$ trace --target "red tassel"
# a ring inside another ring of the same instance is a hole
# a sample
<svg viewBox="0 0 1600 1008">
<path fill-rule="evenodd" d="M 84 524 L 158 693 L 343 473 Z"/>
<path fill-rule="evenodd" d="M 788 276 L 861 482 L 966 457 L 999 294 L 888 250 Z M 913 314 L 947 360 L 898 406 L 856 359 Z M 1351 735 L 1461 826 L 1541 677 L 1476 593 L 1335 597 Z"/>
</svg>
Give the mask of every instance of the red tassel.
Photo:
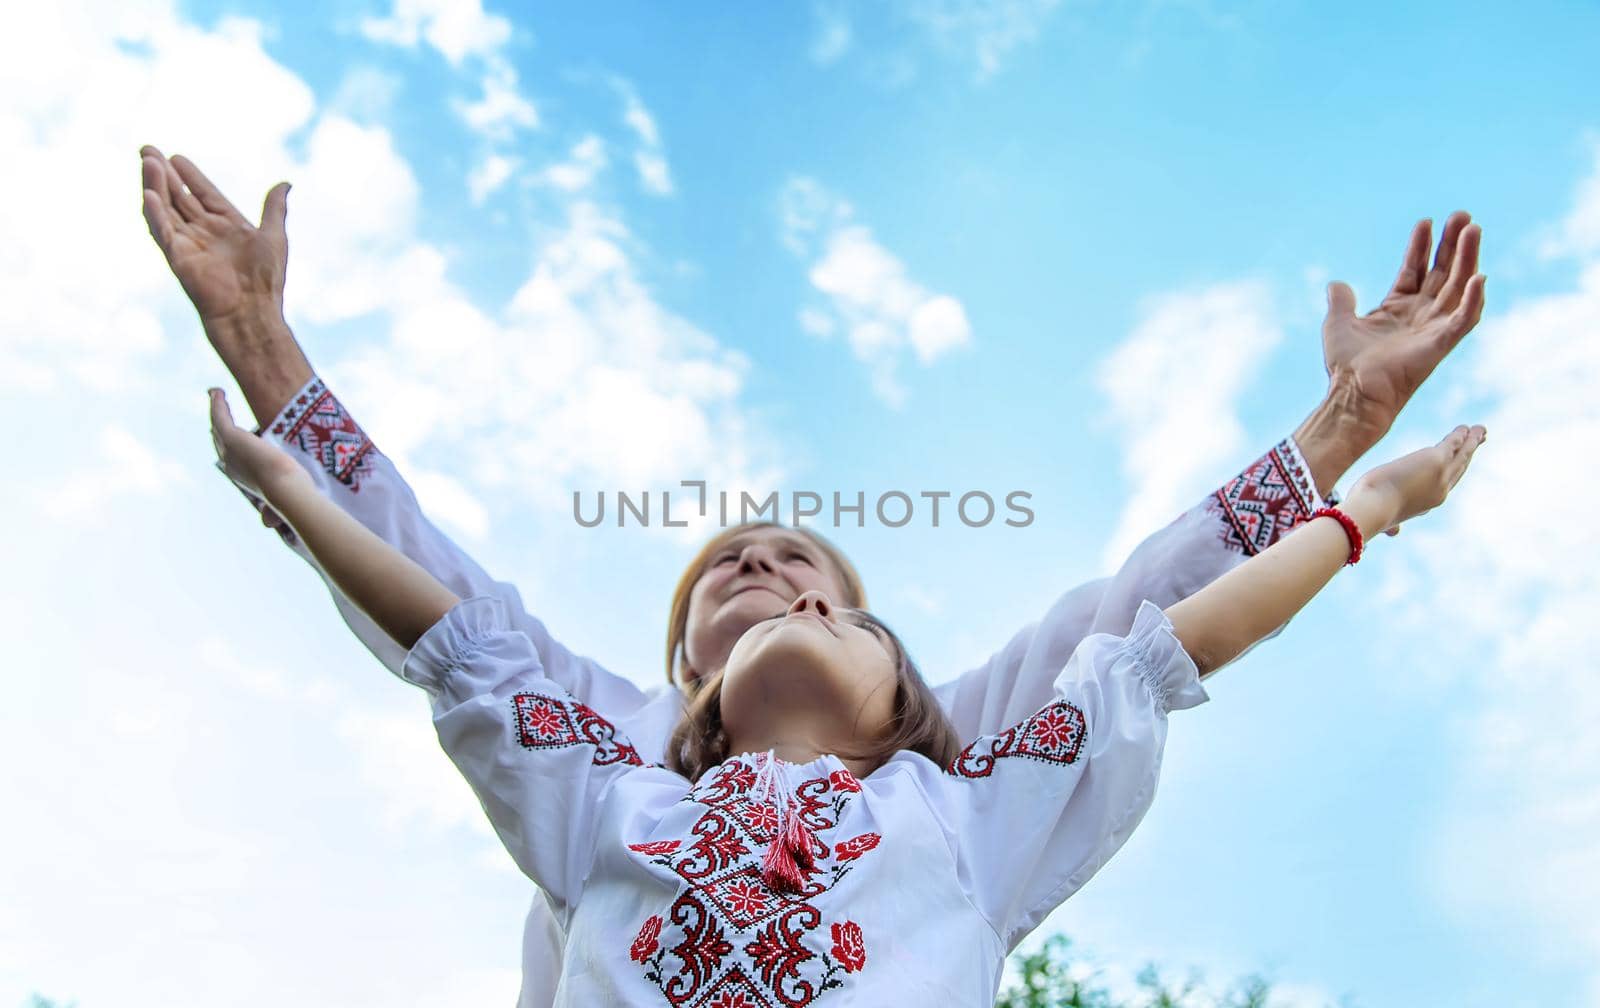
<svg viewBox="0 0 1600 1008">
<path fill-rule="evenodd" d="M 770 842 L 762 861 L 761 876 L 768 888 L 776 892 L 799 893 L 803 887 L 805 880 L 790 848 L 781 835 L 775 835 Z"/>
<path fill-rule="evenodd" d="M 814 835 L 804 823 L 801 816 L 791 811 L 788 821 L 783 833 L 783 843 L 788 849 L 796 861 L 799 868 L 808 873 L 815 869 Z"/>
</svg>

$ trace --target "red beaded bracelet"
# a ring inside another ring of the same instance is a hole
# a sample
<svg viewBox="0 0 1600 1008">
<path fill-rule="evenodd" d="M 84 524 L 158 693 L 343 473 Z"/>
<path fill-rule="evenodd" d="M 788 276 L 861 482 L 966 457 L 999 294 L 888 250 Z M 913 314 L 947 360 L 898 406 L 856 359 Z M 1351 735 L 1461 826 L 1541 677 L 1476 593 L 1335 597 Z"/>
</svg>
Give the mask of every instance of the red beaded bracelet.
<svg viewBox="0 0 1600 1008">
<path fill-rule="evenodd" d="M 1364 544 L 1363 536 L 1354 520 L 1346 513 L 1335 507 L 1323 507 L 1313 513 L 1312 518 L 1327 516 L 1336 519 L 1343 527 L 1347 536 L 1351 549 L 1346 565 L 1355 565 L 1361 557 Z"/>
</svg>

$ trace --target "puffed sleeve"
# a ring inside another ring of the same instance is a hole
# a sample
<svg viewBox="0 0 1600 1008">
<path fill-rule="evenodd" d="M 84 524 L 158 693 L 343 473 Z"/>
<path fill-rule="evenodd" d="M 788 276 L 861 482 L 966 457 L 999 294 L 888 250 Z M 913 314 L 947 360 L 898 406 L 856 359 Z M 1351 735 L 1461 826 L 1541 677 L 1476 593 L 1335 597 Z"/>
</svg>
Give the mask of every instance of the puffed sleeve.
<svg viewBox="0 0 1600 1008">
<path fill-rule="evenodd" d="M 512 627 L 503 602 L 486 596 L 461 601 L 417 641 L 403 662 L 400 675 L 428 692 L 441 745 L 472 787 L 502 842 L 522 870 L 565 909 L 576 903 L 597 848 L 597 828 L 609 790 L 642 764 L 639 755 L 613 725 L 545 677 L 529 637 Z"/>
<path fill-rule="evenodd" d="M 1121 847 L 1151 805 L 1159 773 L 1169 711 L 1198 705 L 1209 699 L 1199 680 L 1197 667 L 1178 641 L 1164 612 L 1148 599 L 1139 606 L 1126 637 L 1095 633 L 1078 645 L 1055 681 L 1055 698 L 1027 718 L 1001 732 L 978 739 L 962 751 L 946 771 L 941 790 L 960 875 L 971 900 L 1010 948 L 1081 886 Z"/>
</svg>

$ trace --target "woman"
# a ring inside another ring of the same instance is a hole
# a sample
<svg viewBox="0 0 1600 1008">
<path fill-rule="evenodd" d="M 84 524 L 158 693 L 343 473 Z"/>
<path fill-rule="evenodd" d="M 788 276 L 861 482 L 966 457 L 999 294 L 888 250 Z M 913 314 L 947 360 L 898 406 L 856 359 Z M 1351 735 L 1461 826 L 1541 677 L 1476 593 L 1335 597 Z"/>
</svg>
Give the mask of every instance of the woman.
<svg viewBox="0 0 1600 1008">
<path fill-rule="evenodd" d="M 1482 279 L 1476 277 L 1479 231 L 1459 212 L 1447 222 L 1430 272 L 1431 229 L 1427 221 L 1415 228 L 1396 285 L 1377 312 L 1357 319 L 1349 288 L 1334 284 L 1324 338 L 1330 393 L 1297 430 L 1196 506 L 1142 543 L 1115 576 L 1072 588 L 982 665 L 938 687 L 936 694 L 962 738 L 995 731 L 1038 708 L 1067 655 L 1091 632 L 1125 633 L 1144 598 L 1163 605 L 1182 598 L 1305 523 L 1343 471 L 1386 431 L 1410 395 L 1482 314 Z M 408 486 L 313 371 L 282 318 L 282 298 L 287 259 L 285 184 L 268 193 L 259 228 L 252 226 L 191 162 L 145 147 L 141 152 L 145 216 L 152 235 L 193 303 L 209 338 L 263 423 L 259 432 L 290 450 L 327 497 L 465 597 L 489 594 L 504 601 L 515 625 L 531 639 L 548 676 L 620 725 L 643 751 L 660 757 L 683 700 L 673 683 L 648 691 L 561 646 L 524 607 L 514 586 L 496 581 L 425 519 Z M 685 682 L 722 667 L 742 624 L 763 615 L 754 597 L 731 601 L 708 589 L 693 599 L 709 552 L 733 541 L 740 553 L 731 563 L 739 579 L 767 582 L 775 602 L 791 601 L 808 587 L 834 590 L 845 600 L 861 585 L 842 556 L 830 552 L 827 570 L 799 571 L 782 558 L 780 529 L 756 528 L 723 531 L 689 565 L 672 602 L 668 638 L 668 675 Z M 542 899 L 534 899 L 524 945 L 524 1008 L 546 1005 L 554 988 L 561 936 Z M 368 648 L 397 673 L 406 653 L 329 583 L 342 615 Z M 309 562 L 311 558 L 286 526 L 280 532 Z M 819 551 L 828 544 L 803 532 Z"/>
<path fill-rule="evenodd" d="M 1438 444 L 1379 467 L 1358 481 L 1343 509 L 1322 508 L 1301 534 L 1285 539 L 1166 611 L 1144 601 L 1126 638 L 1095 634 L 1075 649 L 1053 683 L 1053 699 L 1020 723 L 961 749 L 898 639 L 869 613 L 840 609 L 816 588 L 740 634 L 721 669 L 706 677 L 663 767 L 647 765 L 625 734 L 544 674 L 537 650 L 493 597 L 462 598 L 328 501 L 289 454 L 233 425 L 221 390 L 211 390 L 214 437 L 226 471 L 288 519 L 333 583 L 408 652 L 400 674 L 429 692 L 442 745 L 472 785 L 509 852 L 546 893 L 570 937 L 557 1004 L 806 1006 L 840 992 L 830 1003 L 904 1004 L 930 997 L 975 1008 L 992 1004 L 1008 950 L 1113 856 L 1149 808 L 1158 778 L 1168 712 L 1208 700 L 1198 677 L 1231 661 L 1297 612 L 1345 565 L 1359 561 L 1365 539 L 1441 505 L 1485 437 L 1482 427 L 1459 427 Z"/>
</svg>

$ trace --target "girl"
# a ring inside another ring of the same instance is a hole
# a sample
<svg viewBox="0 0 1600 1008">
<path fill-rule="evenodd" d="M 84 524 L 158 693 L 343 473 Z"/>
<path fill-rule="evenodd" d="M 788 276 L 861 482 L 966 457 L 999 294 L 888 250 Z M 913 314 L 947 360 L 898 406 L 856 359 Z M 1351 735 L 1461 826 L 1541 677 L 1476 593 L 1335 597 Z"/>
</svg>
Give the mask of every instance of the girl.
<svg viewBox="0 0 1600 1008">
<path fill-rule="evenodd" d="M 1482 427 L 1459 427 L 1439 443 L 1367 473 L 1345 501 L 1165 612 L 1146 601 L 1126 637 L 1090 636 L 1065 661 L 1051 701 L 1009 729 L 961 747 L 895 636 L 868 612 L 840 607 L 816 588 L 740 635 L 720 673 L 702 685 L 669 747 L 669 766 L 648 766 L 615 727 L 547 679 L 528 636 L 510 630 L 499 600 L 460 597 L 316 492 L 304 470 L 283 451 L 234 425 L 221 391 L 213 389 L 212 427 L 221 464 L 284 517 L 333 581 L 394 640 L 409 648 L 401 674 L 430 693 L 441 743 L 473 787 L 512 856 L 549 897 L 568 934 L 559 1004 L 806 1006 L 815 1002 L 889 1004 L 934 995 L 965 1005 L 991 1005 L 1008 948 L 1083 884 L 1120 847 L 1152 801 L 1169 713 L 1207 700 L 1198 677 L 1230 661 L 1297 613 L 1344 563 L 1358 561 L 1364 539 L 1442 504 L 1485 436 Z"/>
</svg>

